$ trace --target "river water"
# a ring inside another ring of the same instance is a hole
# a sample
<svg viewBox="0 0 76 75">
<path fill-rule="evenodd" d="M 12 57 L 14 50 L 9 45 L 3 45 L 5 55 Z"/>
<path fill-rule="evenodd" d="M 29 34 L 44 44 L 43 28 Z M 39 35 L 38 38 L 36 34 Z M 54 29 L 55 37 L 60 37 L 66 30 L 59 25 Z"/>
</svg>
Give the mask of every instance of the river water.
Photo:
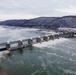
<svg viewBox="0 0 76 75">
<path fill-rule="evenodd" d="M 50 41 L 41 43 L 35 44 L 33 46 L 22 49 L 24 50 L 19 50 L 13 51 L 10 53 L 4 52 L 0 52 L 0 68 L 4 73 L 6 75 L 76 75 L 76 38 L 59 38 L 61 39 L 51 40 Z M 18 28 L 10 27 L 12 28 L 7 27 L 7 28 L 1 26 L 0 29 L 0 43 L 6 41 L 16 40 L 26 38 L 40 36 L 48 34 L 53 34 L 56 32 L 50 31 L 41 31 L 37 29 L 29 29 Z"/>
</svg>

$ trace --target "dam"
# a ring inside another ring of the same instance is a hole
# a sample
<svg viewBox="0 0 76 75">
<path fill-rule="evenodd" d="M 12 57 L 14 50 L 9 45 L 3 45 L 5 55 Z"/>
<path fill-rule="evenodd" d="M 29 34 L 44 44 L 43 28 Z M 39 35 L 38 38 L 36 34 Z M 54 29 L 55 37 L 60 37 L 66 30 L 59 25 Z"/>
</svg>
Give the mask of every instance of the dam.
<svg viewBox="0 0 76 75">
<path fill-rule="evenodd" d="M 62 37 L 63 38 L 73 38 L 76 33 L 72 32 L 69 32 L 59 31 L 60 33 L 59 34 L 49 35 L 40 36 L 32 38 L 25 39 L 21 39 L 16 41 L 9 41 L 2 43 L 0 43 L 0 51 L 7 50 L 12 51 L 10 50 L 21 49 L 25 47 L 30 46 L 31 46 L 36 43 L 39 43 L 51 40 L 58 39 Z"/>
</svg>

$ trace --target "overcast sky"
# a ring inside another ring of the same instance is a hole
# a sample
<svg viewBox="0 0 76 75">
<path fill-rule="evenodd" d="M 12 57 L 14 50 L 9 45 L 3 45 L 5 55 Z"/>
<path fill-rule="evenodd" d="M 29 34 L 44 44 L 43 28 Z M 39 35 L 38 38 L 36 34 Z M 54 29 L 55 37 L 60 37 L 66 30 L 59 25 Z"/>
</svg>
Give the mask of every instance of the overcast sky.
<svg viewBox="0 0 76 75">
<path fill-rule="evenodd" d="M 59 16 L 72 15 L 76 15 L 76 0 L 0 0 L 0 20 L 13 19 L 26 19 L 38 17 L 42 16 L 40 17 L 45 16 L 49 17 L 53 16 L 51 17 L 55 16 Z"/>
</svg>

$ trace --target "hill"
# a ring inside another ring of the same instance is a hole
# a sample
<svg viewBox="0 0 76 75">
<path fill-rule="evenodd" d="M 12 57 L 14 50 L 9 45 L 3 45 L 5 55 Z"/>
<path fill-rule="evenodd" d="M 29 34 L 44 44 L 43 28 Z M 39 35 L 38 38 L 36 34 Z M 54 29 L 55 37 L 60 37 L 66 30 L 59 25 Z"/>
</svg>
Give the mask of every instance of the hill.
<svg viewBox="0 0 76 75">
<path fill-rule="evenodd" d="M 42 28 L 53 29 L 59 28 L 57 27 L 69 27 L 76 28 L 76 16 L 64 16 L 62 17 L 41 17 L 27 20 L 27 19 L 13 20 L 8 20 L 0 22 L 0 25 L 15 26 L 26 27 Z"/>
</svg>

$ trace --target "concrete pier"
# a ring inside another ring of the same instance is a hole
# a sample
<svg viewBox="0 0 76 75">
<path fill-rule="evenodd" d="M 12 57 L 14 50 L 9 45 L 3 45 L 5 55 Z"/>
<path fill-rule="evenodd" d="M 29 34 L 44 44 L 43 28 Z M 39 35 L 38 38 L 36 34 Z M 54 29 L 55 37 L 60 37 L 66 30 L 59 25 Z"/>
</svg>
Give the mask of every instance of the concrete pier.
<svg viewBox="0 0 76 75">
<path fill-rule="evenodd" d="M 28 44 L 31 45 L 33 44 L 33 41 L 31 37 L 28 41 Z"/>
<path fill-rule="evenodd" d="M 52 35 L 50 35 L 49 38 L 49 40 L 54 40 L 54 36 Z"/>
<path fill-rule="evenodd" d="M 74 33 L 72 32 L 69 34 L 71 39 L 72 38 L 74 37 Z"/>
<path fill-rule="evenodd" d="M 36 37 L 36 42 L 39 43 L 41 43 L 41 38 L 39 36 L 37 39 Z"/>
<path fill-rule="evenodd" d="M 48 36 L 44 36 L 43 39 L 43 41 L 48 41 Z"/>
<path fill-rule="evenodd" d="M 22 40 L 19 40 L 18 42 L 18 46 L 19 48 L 23 48 L 23 44 Z"/>
<path fill-rule="evenodd" d="M 10 52 L 11 48 L 10 43 L 8 41 L 6 44 L 6 50 L 9 50 Z"/>
<path fill-rule="evenodd" d="M 55 39 L 59 39 L 59 35 L 57 34 L 55 35 L 54 36 Z"/>
</svg>

